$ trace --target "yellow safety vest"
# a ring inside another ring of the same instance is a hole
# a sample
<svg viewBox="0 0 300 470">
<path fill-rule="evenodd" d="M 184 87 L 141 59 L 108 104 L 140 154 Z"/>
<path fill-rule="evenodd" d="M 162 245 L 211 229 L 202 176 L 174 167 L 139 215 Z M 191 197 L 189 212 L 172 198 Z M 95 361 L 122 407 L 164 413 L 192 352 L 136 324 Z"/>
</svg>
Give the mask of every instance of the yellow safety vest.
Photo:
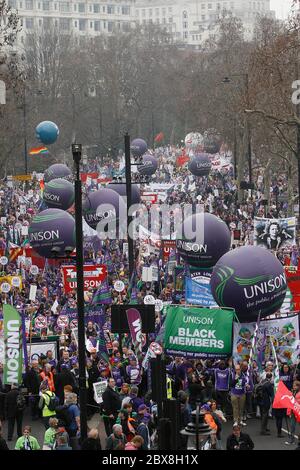
<svg viewBox="0 0 300 470">
<path fill-rule="evenodd" d="M 167 383 L 166 381 L 167 391 L 167 399 L 171 399 L 172 397 L 172 381 L 168 376 L 167 379 Z"/>
<path fill-rule="evenodd" d="M 42 395 L 44 399 L 44 406 L 42 412 L 42 416 L 44 417 L 48 417 L 55 416 L 57 412 L 49 410 L 48 406 L 50 402 L 50 397 L 55 394 L 53 392 L 46 392 L 48 393 L 43 393 Z M 51 393 L 51 395 L 49 394 Z"/>
</svg>

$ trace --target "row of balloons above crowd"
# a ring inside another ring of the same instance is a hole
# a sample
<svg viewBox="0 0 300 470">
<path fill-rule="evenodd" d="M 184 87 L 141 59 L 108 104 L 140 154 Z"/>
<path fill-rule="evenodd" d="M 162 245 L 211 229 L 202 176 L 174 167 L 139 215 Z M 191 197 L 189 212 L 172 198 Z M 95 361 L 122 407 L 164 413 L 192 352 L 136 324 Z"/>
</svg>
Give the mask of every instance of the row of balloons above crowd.
<svg viewBox="0 0 300 470">
<path fill-rule="evenodd" d="M 187 265 L 212 270 L 211 283 L 212 294 L 219 306 L 235 308 L 238 318 L 242 321 L 256 320 L 259 311 L 262 318 L 276 312 L 280 307 L 284 299 L 287 286 L 283 267 L 276 257 L 268 250 L 258 247 L 241 247 L 230 251 L 231 241 L 231 234 L 227 225 L 219 218 L 209 213 L 199 213 L 187 217 L 179 228 L 176 242 L 177 252 Z M 50 259 L 53 255 L 53 247 L 59 247 L 63 255 L 65 248 L 75 246 L 75 221 L 71 214 L 61 208 L 68 209 L 73 203 L 74 198 L 73 185 L 68 179 L 72 176 L 70 170 L 63 165 L 54 165 L 44 172 L 46 182 L 44 194 L 44 200 L 49 208 L 42 211 L 33 217 L 29 230 L 30 245 L 42 256 Z M 126 186 L 112 183 L 105 188 L 88 193 L 83 201 L 83 214 L 86 222 L 92 229 L 96 229 L 99 222 L 115 220 L 118 228 L 121 213 L 126 213 L 126 206 L 122 196 L 126 195 Z M 133 185 L 133 204 L 140 203 L 139 186 Z M 60 200 L 60 208 L 53 208 Z M 108 204 L 114 211 L 106 211 Z"/>
</svg>

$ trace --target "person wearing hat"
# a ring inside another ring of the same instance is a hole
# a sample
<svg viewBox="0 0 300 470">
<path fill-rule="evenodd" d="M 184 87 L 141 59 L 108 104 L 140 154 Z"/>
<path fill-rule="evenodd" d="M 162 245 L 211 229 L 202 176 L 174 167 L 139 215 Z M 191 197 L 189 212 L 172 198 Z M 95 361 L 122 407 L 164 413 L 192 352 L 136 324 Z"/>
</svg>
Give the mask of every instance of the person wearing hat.
<svg viewBox="0 0 300 470">
<path fill-rule="evenodd" d="M 241 426 L 237 424 L 233 425 L 232 433 L 227 439 L 226 450 L 234 451 L 239 450 L 253 450 L 254 448 L 254 444 L 251 438 L 248 434 L 244 433 L 241 432 Z"/>
<path fill-rule="evenodd" d="M 136 431 L 136 435 L 138 435 L 142 437 L 144 441 L 141 450 L 149 450 L 150 448 L 150 439 L 149 426 L 148 426 L 151 419 L 151 415 L 149 414 L 149 410 L 147 406 L 145 404 L 141 404 L 138 408 L 138 425 Z"/>
</svg>

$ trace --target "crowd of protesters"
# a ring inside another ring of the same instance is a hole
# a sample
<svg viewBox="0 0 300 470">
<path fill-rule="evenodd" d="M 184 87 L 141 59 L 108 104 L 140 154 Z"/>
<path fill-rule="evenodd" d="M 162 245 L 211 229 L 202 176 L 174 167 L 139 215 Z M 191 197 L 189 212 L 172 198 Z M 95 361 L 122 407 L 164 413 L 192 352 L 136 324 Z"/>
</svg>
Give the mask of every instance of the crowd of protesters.
<svg viewBox="0 0 300 470">
<path fill-rule="evenodd" d="M 22 384 L 9 386 L 3 385 L 3 367 L 0 363 L 0 419 L 2 426 L 0 437 L 0 449 L 8 448 L 6 442 L 14 440 L 15 425 L 18 438 L 15 444 L 15 450 L 36 450 L 40 449 L 63 450 L 87 449 L 92 450 L 147 450 L 157 448 L 157 403 L 152 399 L 147 372 L 139 362 L 129 336 L 119 337 L 110 333 L 110 305 L 106 305 L 108 361 L 102 357 L 96 347 L 86 351 L 86 377 L 88 392 L 88 417 L 100 412 L 105 427 L 106 441 L 101 443 L 98 429 L 89 429 L 88 438 L 82 441 L 80 437 L 80 411 L 78 403 L 79 383 L 78 347 L 69 327 L 57 332 L 59 339 L 59 355 L 56 359 L 51 350 L 35 359 L 30 358 L 28 366 L 24 372 Z M 233 430 L 226 443 L 228 450 L 253 449 L 254 445 L 250 437 L 244 431 L 248 419 L 260 418 L 261 435 L 269 435 L 268 421 L 272 416 L 276 420 L 277 438 L 283 437 L 282 430 L 284 420 L 289 420 L 290 433 L 287 445 L 293 444 L 297 421 L 292 413 L 288 418 L 284 409 L 272 410 L 274 391 L 273 362 L 268 362 L 261 370 L 254 361 L 251 366 L 245 361 L 240 364 L 233 364 L 232 360 L 189 360 L 178 357 L 166 357 L 168 379 L 171 385 L 168 397 L 177 398 L 180 404 L 180 429 L 183 430 L 192 419 L 192 412 L 198 407 L 211 431 L 211 448 L 221 449 L 222 424 L 232 420 Z M 59 263 L 46 262 L 38 274 L 32 274 L 24 253 L 28 245 L 28 227 L 32 218 L 43 206 L 38 174 L 34 180 L 13 186 L 7 179 L 0 183 L 0 251 L 9 258 L 8 264 L 3 266 L 3 275 L 22 275 L 22 288 L 11 288 L 10 293 L 1 293 L 0 304 L 10 303 L 23 311 L 27 317 L 45 316 L 50 324 L 65 307 L 76 308 L 76 291 L 65 294 Z M 171 184 L 162 203 L 183 205 L 198 202 L 204 205 L 204 209 L 222 218 L 232 231 L 236 227 L 240 232 L 239 240 L 233 241 L 233 245 L 253 244 L 254 216 L 287 217 L 289 208 L 286 198 L 287 184 L 284 174 L 275 175 L 271 183 L 271 204 L 267 207 L 263 204 L 264 182 L 259 169 L 256 174 L 256 189 L 246 193 L 243 202 L 237 202 L 235 181 L 231 164 L 213 171 L 209 177 L 192 178 L 186 167 L 175 165 L 179 150 L 172 147 L 162 147 L 155 150 L 160 163 L 159 168 L 152 178 L 153 182 Z M 184 296 L 175 289 L 173 275 L 168 272 L 168 266 L 162 263 L 159 248 L 149 240 L 136 243 L 136 302 L 142 304 L 145 296 L 150 294 L 163 302 L 184 303 Z M 107 284 L 111 295 L 111 304 L 129 303 L 132 286 L 129 279 L 127 254 L 123 241 L 97 241 L 93 239 L 85 243 L 85 260 L 107 264 L 108 268 Z M 280 378 L 300 403 L 300 368 L 296 365 L 281 364 Z M 94 159 L 83 171 L 98 172 L 111 179 L 118 173 L 119 163 Z M 142 266 L 158 266 L 158 280 L 154 282 L 142 282 Z M 287 257 L 296 265 L 298 261 L 298 247 L 294 246 L 275 253 L 282 262 Z M 39 419 L 45 427 L 44 442 L 39 442 L 31 433 L 30 423 Z M 107 387 L 102 396 L 103 401 L 100 406 L 94 399 L 93 384 L 107 379 Z M 91 320 L 86 327 L 86 339 L 91 341 L 98 336 L 97 327 Z M 150 340 L 155 341 L 163 319 L 163 313 L 157 312 L 156 321 L 157 330 Z M 112 289 L 116 279 L 124 281 L 125 289 L 121 294 Z M 36 301 L 28 301 L 31 283 L 37 284 Z M 92 303 L 94 291 L 84 293 L 86 304 Z M 31 325 L 28 340 L 41 333 Z M 181 449 L 188 448 L 188 439 L 181 434 Z M 100 184 L 91 180 L 88 190 L 97 189 Z M 20 256 L 12 259 L 11 253 L 21 248 Z M 7 436 L 3 436 L 3 424 L 7 420 Z M 40 334 L 45 338 L 50 334 L 47 329 Z M 53 313 L 52 306 L 56 301 L 57 307 Z M 158 227 L 149 227 L 153 232 Z M 149 249 L 143 250 L 145 243 Z"/>
</svg>

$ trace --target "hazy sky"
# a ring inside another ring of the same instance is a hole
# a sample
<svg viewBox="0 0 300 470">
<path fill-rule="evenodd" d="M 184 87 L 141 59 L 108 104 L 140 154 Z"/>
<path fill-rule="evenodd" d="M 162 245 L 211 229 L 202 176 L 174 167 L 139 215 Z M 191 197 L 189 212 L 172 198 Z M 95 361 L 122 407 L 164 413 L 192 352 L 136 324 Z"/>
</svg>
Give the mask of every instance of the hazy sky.
<svg viewBox="0 0 300 470">
<path fill-rule="evenodd" d="M 291 8 L 292 0 L 271 0 L 271 9 L 275 10 L 277 18 L 286 18 Z"/>
</svg>

